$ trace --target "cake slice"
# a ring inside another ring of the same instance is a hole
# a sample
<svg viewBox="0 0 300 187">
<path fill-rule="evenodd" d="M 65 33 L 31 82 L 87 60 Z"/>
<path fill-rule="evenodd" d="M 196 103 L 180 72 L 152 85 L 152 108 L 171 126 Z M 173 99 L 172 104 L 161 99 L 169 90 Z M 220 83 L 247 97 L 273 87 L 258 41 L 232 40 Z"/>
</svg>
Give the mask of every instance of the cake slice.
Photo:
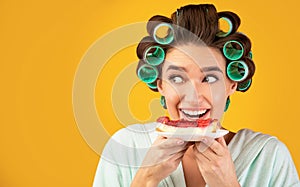
<svg viewBox="0 0 300 187">
<path fill-rule="evenodd" d="M 156 131 L 161 132 L 167 132 L 179 134 L 196 134 L 215 133 L 220 127 L 217 119 L 211 119 L 211 118 L 203 120 L 199 119 L 195 121 L 190 121 L 182 119 L 180 120 L 170 120 L 170 118 L 166 116 L 165 116 L 157 118 L 157 122 L 158 124 L 156 128 Z"/>
</svg>

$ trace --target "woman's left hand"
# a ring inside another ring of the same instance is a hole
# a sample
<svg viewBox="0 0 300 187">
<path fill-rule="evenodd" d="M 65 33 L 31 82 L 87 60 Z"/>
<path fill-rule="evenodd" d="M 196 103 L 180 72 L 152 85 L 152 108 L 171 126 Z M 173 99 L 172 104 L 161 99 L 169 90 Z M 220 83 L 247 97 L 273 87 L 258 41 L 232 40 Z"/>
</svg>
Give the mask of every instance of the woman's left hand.
<svg viewBox="0 0 300 187">
<path fill-rule="evenodd" d="M 198 142 L 194 145 L 194 149 L 193 151 L 200 171 L 206 183 L 211 187 L 220 187 L 218 186 L 227 187 L 231 187 L 240 186 L 237 180 L 234 164 L 232 160 L 231 155 L 229 151 L 225 141 L 223 137 L 222 137 L 215 140 L 215 139 L 204 138 L 202 142 Z"/>
</svg>

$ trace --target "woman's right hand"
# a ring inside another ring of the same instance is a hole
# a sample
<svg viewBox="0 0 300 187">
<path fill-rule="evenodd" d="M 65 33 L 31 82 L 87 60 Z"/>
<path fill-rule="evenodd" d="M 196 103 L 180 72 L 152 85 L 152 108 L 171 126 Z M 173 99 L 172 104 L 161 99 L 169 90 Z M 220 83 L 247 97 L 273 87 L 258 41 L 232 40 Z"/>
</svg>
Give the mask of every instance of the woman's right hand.
<svg viewBox="0 0 300 187">
<path fill-rule="evenodd" d="M 137 172 L 137 173 L 132 182 L 131 187 L 138 186 L 158 186 L 159 182 L 168 176 L 174 171 L 176 170 L 185 152 L 190 145 L 186 142 L 180 139 L 174 138 L 166 138 L 159 136 L 152 145 L 148 151 L 143 161 L 142 165 Z"/>
</svg>

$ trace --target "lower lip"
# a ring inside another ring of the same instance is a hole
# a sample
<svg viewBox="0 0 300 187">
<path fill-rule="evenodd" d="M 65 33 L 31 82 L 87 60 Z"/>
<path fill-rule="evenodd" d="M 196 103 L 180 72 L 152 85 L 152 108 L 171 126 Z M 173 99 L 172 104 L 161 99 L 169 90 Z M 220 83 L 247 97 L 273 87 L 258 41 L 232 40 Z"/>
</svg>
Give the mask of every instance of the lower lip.
<svg viewBox="0 0 300 187">
<path fill-rule="evenodd" d="M 188 120 L 193 121 L 199 119 L 208 119 L 210 115 L 210 109 L 208 112 L 207 111 L 205 115 L 199 118 L 192 118 L 186 115 L 185 116 L 185 112 L 184 114 L 180 109 L 180 113 L 182 114 L 182 118 Z"/>
</svg>

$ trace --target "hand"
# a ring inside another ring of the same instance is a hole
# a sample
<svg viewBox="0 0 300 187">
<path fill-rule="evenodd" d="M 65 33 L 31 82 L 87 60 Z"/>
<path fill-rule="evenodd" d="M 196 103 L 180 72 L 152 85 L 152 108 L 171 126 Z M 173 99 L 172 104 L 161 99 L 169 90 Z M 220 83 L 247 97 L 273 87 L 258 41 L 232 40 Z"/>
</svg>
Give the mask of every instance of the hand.
<svg viewBox="0 0 300 187">
<path fill-rule="evenodd" d="M 165 138 L 159 136 L 150 148 L 146 155 L 144 159 L 141 167 L 138 171 L 133 181 L 131 186 L 157 186 L 159 182 L 168 176 L 174 171 L 176 170 L 186 150 L 191 144 L 189 144 L 180 139 L 172 138 Z"/>
<path fill-rule="evenodd" d="M 202 142 L 197 142 L 194 146 L 193 152 L 195 156 L 198 167 L 206 183 L 211 187 L 218 187 L 220 186 L 225 187 L 229 187 L 240 186 L 237 180 L 234 164 L 232 160 L 231 156 L 225 141 L 223 137 L 213 140 L 215 139 L 204 138 Z"/>
</svg>

